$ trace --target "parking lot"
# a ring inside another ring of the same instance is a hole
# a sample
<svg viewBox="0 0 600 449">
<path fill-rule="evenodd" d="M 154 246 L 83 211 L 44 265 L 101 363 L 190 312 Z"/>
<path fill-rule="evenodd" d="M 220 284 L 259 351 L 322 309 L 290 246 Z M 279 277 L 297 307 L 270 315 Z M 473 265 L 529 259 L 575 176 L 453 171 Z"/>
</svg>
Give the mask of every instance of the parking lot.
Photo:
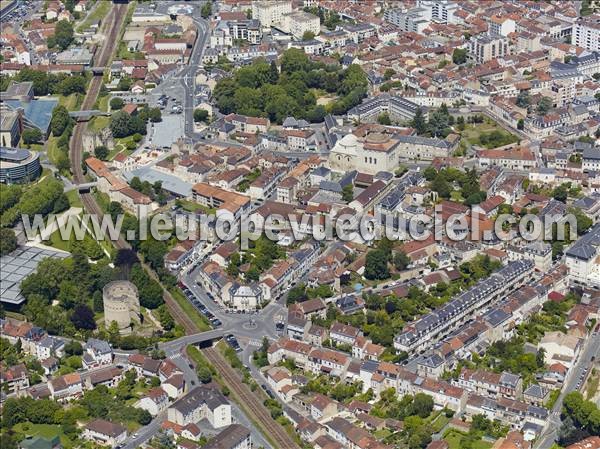
<svg viewBox="0 0 600 449">
<path fill-rule="evenodd" d="M 189 289 L 184 285 L 180 284 L 181 289 L 186 297 L 194 306 L 200 313 L 208 319 L 212 326 L 216 328 L 221 326 L 222 322 L 209 311 L 206 306 L 202 304 L 197 296 Z M 211 295 L 207 293 L 210 299 L 214 301 L 214 299 Z"/>
<path fill-rule="evenodd" d="M 26 1 L 17 2 L 17 6 L 1 17 L 1 21 L 4 23 L 19 24 L 25 20 L 36 8 L 36 3 L 32 0 L 24 0 Z"/>
</svg>

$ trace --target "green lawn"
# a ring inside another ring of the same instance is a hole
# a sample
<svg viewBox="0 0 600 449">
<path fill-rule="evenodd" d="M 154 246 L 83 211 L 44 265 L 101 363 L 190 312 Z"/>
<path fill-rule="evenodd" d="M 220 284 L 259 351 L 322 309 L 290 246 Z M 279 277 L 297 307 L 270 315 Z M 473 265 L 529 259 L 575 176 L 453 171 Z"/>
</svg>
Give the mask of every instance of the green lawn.
<svg viewBox="0 0 600 449">
<path fill-rule="evenodd" d="M 444 436 L 444 440 L 448 442 L 450 449 L 463 449 L 460 443 L 462 438 L 467 435 L 454 429 L 450 429 Z M 475 440 L 470 448 L 475 449 L 490 449 L 493 444 L 482 440 Z"/>
<path fill-rule="evenodd" d="M 58 158 L 61 153 L 61 151 L 58 147 L 57 143 L 58 141 L 58 137 L 50 136 L 47 141 L 47 151 L 48 159 L 49 159 L 51 163 L 56 164 Z"/>
<path fill-rule="evenodd" d="M 206 318 L 201 315 L 196 309 L 187 299 L 183 293 L 177 288 L 174 288 L 169 290 L 172 296 L 182 309 L 198 328 L 200 332 L 211 330 L 211 328 Z"/>
<path fill-rule="evenodd" d="M 63 240 L 60 233 L 60 229 L 58 229 L 51 234 L 49 240 L 44 242 L 45 244 L 64 251 L 69 252 L 71 251 L 71 245 L 70 240 Z"/>
<path fill-rule="evenodd" d="M 215 208 L 209 208 L 199 204 L 193 201 L 189 200 L 178 199 L 177 204 L 181 206 L 185 210 L 190 212 L 194 212 L 201 211 L 208 215 L 213 215 L 217 212 Z"/>
<path fill-rule="evenodd" d="M 75 93 L 68 96 L 60 95 L 56 97 L 60 105 L 64 106 L 69 111 L 74 111 L 79 110 L 83 101 L 83 95 Z"/>
<path fill-rule="evenodd" d="M 97 2 L 95 7 L 88 15 L 82 23 L 77 27 L 77 31 L 81 32 L 88 28 L 95 20 L 102 20 L 109 13 L 112 2 L 102 0 Z"/>
<path fill-rule="evenodd" d="M 449 423 L 450 419 L 446 417 L 445 413 L 440 413 L 436 418 L 432 420 L 431 425 L 432 429 L 437 433 L 439 432 Z"/>
<path fill-rule="evenodd" d="M 61 426 L 57 425 L 41 424 L 34 424 L 27 422 L 17 424 L 13 428 L 14 431 L 25 436 L 37 436 L 49 439 L 59 435 L 62 444 L 65 448 L 69 448 L 73 447 L 73 443 L 62 431 Z"/>
<path fill-rule="evenodd" d="M 496 123 L 490 119 L 486 117 L 483 123 L 465 124 L 465 129 L 460 132 L 462 139 L 472 145 L 482 146 L 488 148 L 494 148 L 516 142 L 520 139 L 518 137 L 506 131 Z M 482 136 L 488 136 L 492 133 L 497 134 L 497 139 L 492 141 L 481 141 Z"/>
<path fill-rule="evenodd" d="M 127 144 L 134 141 L 132 136 L 127 136 L 129 137 L 115 139 L 115 145 L 113 149 L 108 153 L 107 160 L 111 161 L 119 153 L 124 151 L 129 156 L 134 150 L 127 150 Z M 107 117 L 101 117 L 103 118 L 109 118 Z"/>
<path fill-rule="evenodd" d="M 97 133 L 103 129 L 108 127 L 110 122 L 110 117 L 106 116 L 97 116 L 90 120 L 88 124 L 88 128 L 92 131 Z"/>
<path fill-rule="evenodd" d="M 102 110 L 100 111 L 108 112 L 109 106 L 109 95 L 103 95 L 98 98 L 97 103 L 97 109 Z"/>
<path fill-rule="evenodd" d="M 67 192 L 66 191 L 66 195 L 69 201 L 70 206 L 73 207 L 83 207 L 81 200 L 79 196 L 78 191 L 77 189 L 74 189 Z"/>
<path fill-rule="evenodd" d="M 110 197 L 106 194 L 102 192 L 96 191 L 93 194 L 101 209 L 105 212 L 108 210 L 108 207 L 110 203 Z"/>
</svg>

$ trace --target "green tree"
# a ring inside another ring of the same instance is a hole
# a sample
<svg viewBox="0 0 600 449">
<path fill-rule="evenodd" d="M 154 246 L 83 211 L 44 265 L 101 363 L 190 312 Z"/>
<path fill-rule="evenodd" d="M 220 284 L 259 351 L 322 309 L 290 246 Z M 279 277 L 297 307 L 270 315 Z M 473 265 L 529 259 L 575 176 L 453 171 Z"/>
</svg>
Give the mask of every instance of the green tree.
<svg viewBox="0 0 600 449">
<path fill-rule="evenodd" d="M 530 104 L 530 99 L 528 91 L 521 91 L 518 95 L 516 101 L 516 105 L 521 108 L 527 108 Z"/>
<path fill-rule="evenodd" d="M 342 192 L 342 200 L 346 202 L 346 203 L 350 203 L 354 198 L 354 192 L 353 185 L 350 183 L 343 187 Z"/>
<path fill-rule="evenodd" d="M 388 112 L 384 112 L 380 114 L 379 115 L 377 119 L 378 123 L 382 125 L 388 125 L 388 126 L 392 124 L 390 117 Z"/>
<path fill-rule="evenodd" d="M 524 128 L 524 118 L 523 120 L 522 118 L 518 120 L 517 125 L 517 129 L 519 130 L 523 130 Z"/>
<path fill-rule="evenodd" d="M 57 44 L 61 50 L 67 49 L 73 40 L 73 36 L 74 32 L 72 24 L 66 20 L 62 20 L 56 23 L 54 38 Z"/>
<path fill-rule="evenodd" d="M 23 141 L 24 143 L 29 145 L 30 144 L 39 143 L 42 139 L 43 138 L 42 134 L 40 130 L 36 128 L 31 128 L 33 129 L 27 129 L 23 131 L 22 135 Z"/>
<path fill-rule="evenodd" d="M 575 207 L 570 207 L 567 212 L 574 215 L 576 219 L 577 225 L 577 234 L 582 235 L 586 232 L 591 228 L 593 224 L 593 220 L 588 216 L 579 208 Z"/>
<path fill-rule="evenodd" d="M 422 109 L 419 107 L 417 107 L 415 114 L 412 121 L 411 120 L 411 125 L 416 131 L 418 135 L 422 135 L 426 132 L 427 126 L 423 113 Z"/>
<path fill-rule="evenodd" d="M 210 0 L 205 2 L 201 9 L 201 16 L 205 19 L 209 18 L 211 16 L 212 12 L 212 0 L 211 2 Z"/>
<path fill-rule="evenodd" d="M 94 150 L 94 153 L 97 158 L 101 160 L 107 160 L 109 153 L 109 149 L 105 146 L 103 145 L 99 145 L 101 146 L 97 146 Z"/>
<path fill-rule="evenodd" d="M 389 278 L 388 257 L 383 250 L 376 249 L 378 250 L 372 250 L 367 253 L 365 264 L 365 269 L 364 274 L 367 279 L 372 280 L 381 280 Z"/>
<path fill-rule="evenodd" d="M 411 405 L 409 415 L 416 415 L 424 419 L 430 415 L 433 410 L 434 405 L 433 398 L 427 394 L 421 393 L 417 393 L 414 397 Z"/>
<path fill-rule="evenodd" d="M 467 60 L 467 49 L 455 48 L 453 52 L 452 59 L 454 64 L 460 65 L 465 63 Z"/>
<path fill-rule="evenodd" d="M 53 110 L 52 115 L 50 126 L 53 135 L 57 137 L 62 135 L 64 133 L 71 121 L 68 110 L 64 106 L 60 105 Z"/>
<path fill-rule="evenodd" d="M 544 96 L 540 99 L 540 100 L 537 106 L 537 111 L 540 115 L 544 115 L 548 113 L 548 112 L 552 107 L 552 99 L 548 97 Z"/>
<path fill-rule="evenodd" d="M 207 111 L 203 109 L 199 108 L 194 110 L 193 117 L 195 122 L 207 122 L 209 116 L 208 111 Z"/>
<path fill-rule="evenodd" d="M 200 381 L 204 384 L 210 383 L 212 380 L 212 374 L 209 368 L 205 366 L 199 366 L 197 370 L 197 374 Z"/>
<path fill-rule="evenodd" d="M 124 106 L 124 100 L 119 97 L 113 97 L 110 101 L 110 108 L 112 111 L 121 110 Z"/>
<path fill-rule="evenodd" d="M 302 37 L 302 41 L 310 41 L 314 39 L 315 37 L 315 33 L 309 30 L 308 30 L 304 32 Z"/>
<path fill-rule="evenodd" d="M 130 90 L 133 83 L 131 79 L 128 77 L 121 77 L 119 80 L 117 87 L 117 90 L 122 91 L 128 91 Z"/>
<path fill-rule="evenodd" d="M 156 107 L 154 108 L 150 108 L 148 112 L 148 116 L 149 120 L 153 123 L 161 122 L 162 120 L 162 114 L 160 108 Z"/>
<path fill-rule="evenodd" d="M 395 268 L 400 271 L 405 270 L 411 262 L 411 260 L 403 251 L 399 251 L 395 253 L 393 260 Z"/>
<path fill-rule="evenodd" d="M 8 228 L 0 228 L 0 255 L 3 256 L 12 252 L 17 248 L 17 239 L 15 233 L 12 229 Z"/>
</svg>

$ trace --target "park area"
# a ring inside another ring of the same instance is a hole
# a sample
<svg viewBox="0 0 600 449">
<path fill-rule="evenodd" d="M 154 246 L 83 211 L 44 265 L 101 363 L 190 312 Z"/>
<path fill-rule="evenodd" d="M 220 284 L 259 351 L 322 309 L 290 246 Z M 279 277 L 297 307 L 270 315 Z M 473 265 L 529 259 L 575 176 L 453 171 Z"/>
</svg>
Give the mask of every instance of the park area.
<svg viewBox="0 0 600 449">
<path fill-rule="evenodd" d="M 463 127 L 458 126 L 462 140 L 467 142 L 467 144 L 491 149 L 518 142 L 519 138 L 505 130 L 492 120 L 487 117 L 481 117 L 482 121 L 470 123 L 467 121 Z"/>
</svg>

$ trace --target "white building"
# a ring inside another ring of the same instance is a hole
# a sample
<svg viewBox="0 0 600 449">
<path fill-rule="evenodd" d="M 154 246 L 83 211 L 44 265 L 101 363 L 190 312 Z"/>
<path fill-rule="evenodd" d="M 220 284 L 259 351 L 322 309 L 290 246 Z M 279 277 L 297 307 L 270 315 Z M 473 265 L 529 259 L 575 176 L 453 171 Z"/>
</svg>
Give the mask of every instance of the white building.
<svg viewBox="0 0 600 449">
<path fill-rule="evenodd" d="M 196 423 L 203 419 L 207 419 L 213 428 L 219 428 L 231 425 L 232 421 L 231 412 L 231 406 L 225 397 L 217 390 L 208 387 L 198 386 L 183 397 L 171 405 L 168 410 L 168 420 L 183 426 L 192 423 Z"/>
<path fill-rule="evenodd" d="M 509 54 L 509 45 L 508 41 L 504 36 L 484 34 L 482 35 L 474 36 L 469 41 L 469 55 L 474 61 L 481 64 L 493 59 L 502 57 Z"/>
<path fill-rule="evenodd" d="M 584 172 L 600 171 L 600 149 L 594 148 L 584 150 L 582 159 L 582 168 Z"/>
<path fill-rule="evenodd" d="M 510 246 L 507 249 L 509 260 L 514 260 L 527 259 L 534 262 L 536 269 L 544 273 L 550 270 L 552 262 L 552 248 L 550 244 L 540 241 L 538 242 L 534 242 L 522 247 Z"/>
<path fill-rule="evenodd" d="M 385 20 L 399 27 L 403 32 L 412 32 L 420 34 L 427 28 L 431 21 L 428 17 L 427 10 L 424 8 L 413 8 L 407 11 L 399 8 L 394 9 L 387 9 L 384 14 Z"/>
<path fill-rule="evenodd" d="M 574 45 L 585 48 L 592 51 L 600 51 L 600 15 L 596 14 L 586 17 L 580 17 L 574 25 L 573 28 L 571 38 L 571 43 Z"/>
<path fill-rule="evenodd" d="M 458 4 L 449 0 L 418 0 L 417 5 L 427 11 L 427 16 L 433 21 L 446 24 L 455 22 L 454 12 L 458 9 Z"/>
<path fill-rule="evenodd" d="M 252 2 L 252 18 L 258 20 L 263 28 L 269 28 L 275 26 L 282 26 L 284 21 L 284 15 L 292 12 L 292 2 L 284 0 L 285 1 L 256 1 Z"/>
<path fill-rule="evenodd" d="M 600 254 L 600 224 L 596 224 L 591 230 L 576 241 L 565 253 L 566 258 L 565 262 L 569 271 L 569 280 L 571 284 L 578 285 L 585 287 L 600 287 L 600 264 L 598 264 L 596 259 Z"/>
<path fill-rule="evenodd" d="M 300 40 L 302 39 L 305 32 L 312 32 L 315 36 L 319 34 L 320 30 L 320 20 L 318 16 L 302 11 L 294 11 L 283 16 L 282 30 L 291 34 L 295 39 Z"/>
<path fill-rule="evenodd" d="M 86 353 L 95 365 L 107 365 L 112 363 L 113 355 L 112 349 L 107 341 L 91 338 L 87 342 L 85 348 Z"/>
<path fill-rule="evenodd" d="M 88 424 L 85 428 L 83 435 L 84 439 L 105 445 L 107 445 L 113 448 L 125 442 L 127 438 L 127 430 L 123 426 L 101 419 L 96 419 Z"/>
<path fill-rule="evenodd" d="M 545 349 L 545 364 L 550 365 L 558 362 L 569 368 L 574 365 L 581 348 L 581 340 L 575 336 L 563 334 L 562 332 L 557 331 L 546 333 L 538 345 L 538 349 Z"/>
<path fill-rule="evenodd" d="M 515 21 L 509 18 L 494 16 L 488 20 L 490 34 L 500 35 L 505 37 L 512 33 L 516 31 L 516 25 Z"/>
<path fill-rule="evenodd" d="M 156 416 L 167 408 L 169 404 L 169 395 L 160 386 L 149 391 L 147 395 L 142 398 L 137 402 L 136 407 L 146 410 L 153 416 Z"/>
</svg>

